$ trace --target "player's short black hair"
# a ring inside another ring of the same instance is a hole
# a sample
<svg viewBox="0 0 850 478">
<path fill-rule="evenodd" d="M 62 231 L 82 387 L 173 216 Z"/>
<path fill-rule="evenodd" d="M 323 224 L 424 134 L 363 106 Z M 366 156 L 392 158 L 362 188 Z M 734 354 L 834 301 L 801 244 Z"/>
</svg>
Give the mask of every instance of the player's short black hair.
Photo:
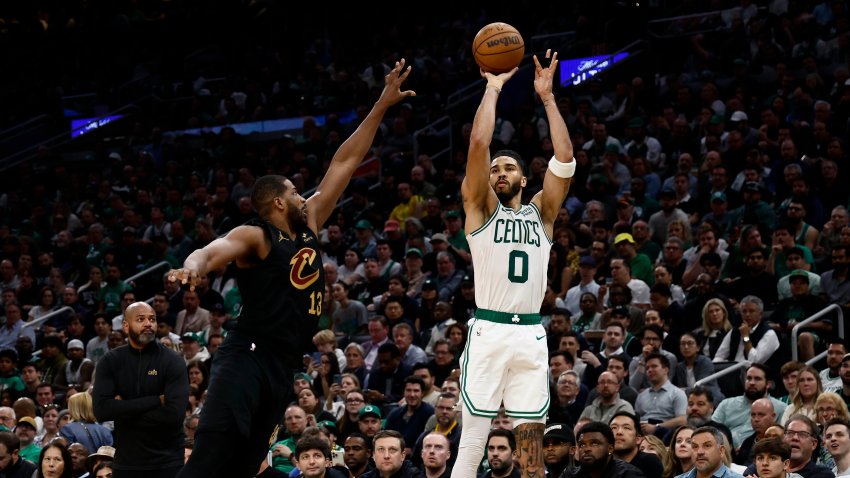
<svg viewBox="0 0 850 478">
<path fill-rule="evenodd" d="M 525 163 L 520 154 L 513 150 L 507 149 L 503 149 L 495 152 L 491 157 L 493 159 L 504 156 L 514 159 L 517 163 L 521 173 L 524 177 L 527 169 L 527 168 Z"/>
</svg>

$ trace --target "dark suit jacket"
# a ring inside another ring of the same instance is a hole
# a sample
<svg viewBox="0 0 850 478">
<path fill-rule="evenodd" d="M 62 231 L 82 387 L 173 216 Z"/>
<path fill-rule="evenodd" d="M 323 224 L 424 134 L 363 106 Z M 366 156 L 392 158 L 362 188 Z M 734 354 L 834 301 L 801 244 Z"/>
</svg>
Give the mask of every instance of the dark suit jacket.
<svg viewBox="0 0 850 478">
<path fill-rule="evenodd" d="M 369 389 L 378 391 L 385 395 L 385 403 L 375 404 L 380 406 L 397 402 L 403 397 L 404 391 L 404 380 L 412 374 L 411 369 L 405 365 L 401 364 L 397 367 L 393 374 L 388 376 L 383 374 L 376 363 L 368 377 L 368 387 Z"/>
</svg>

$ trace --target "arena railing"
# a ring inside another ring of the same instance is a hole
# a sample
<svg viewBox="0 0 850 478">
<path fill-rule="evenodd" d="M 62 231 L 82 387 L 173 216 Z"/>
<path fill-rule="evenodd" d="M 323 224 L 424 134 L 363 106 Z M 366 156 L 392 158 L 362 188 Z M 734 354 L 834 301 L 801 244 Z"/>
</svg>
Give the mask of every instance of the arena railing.
<svg viewBox="0 0 850 478">
<path fill-rule="evenodd" d="M 834 311 L 836 314 L 838 325 L 838 337 L 844 339 L 844 323 L 843 310 L 836 304 L 832 304 L 797 324 L 792 330 L 791 336 L 792 360 L 796 361 L 798 357 L 797 343 L 799 334 L 806 325 Z M 750 366 L 751 362 L 745 360 L 732 365 L 695 382 L 695 386 L 703 386 L 728 375 Z M 807 364 L 812 365 L 826 356 L 827 352 L 824 351 L 807 361 Z"/>
<path fill-rule="evenodd" d="M 416 163 L 422 150 L 421 145 L 420 137 L 439 138 L 446 138 L 447 145 L 432 153 L 428 153 L 432 159 L 438 158 L 444 155 L 451 155 L 453 148 L 453 132 L 454 130 L 452 121 L 449 116 L 444 116 L 426 125 L 414 132 L 414 140 L 413 163 Z"/>
<path fill-rule="evenodd" d="M 844 339 L 844 321 L 842 308 L 836 304 L 832 304 L 795 325 L 792 330 L 791 335 L 791 352 L 793 362 L 798 360 L 798 346 L 799 335 L 804 327 L 808 324 L 818 320 L 825 315 L 835 311 L 838 325 L 838 337 Z M 806 362 L 808 365 L 812 365 L 823 358 L 827 355 L 827 351 L 825 350 Z"/>
<path fill-rule="evenodd" d="M 26 148 L 23 148 L 14 153 L 0 159 L 0 172 L 7 170 L 21 164 L 32 160 L 38 157 L 40 149 L 44 147 L 51 148 L 60 148 L 76 140 L 94 133 L 73 137 L 73 133 L 83 130 L 87 126 L 83 126 L 76 129 L 68 129 L 45 140 Z M 116 120 L 112 124 L 125 120 L 137 112 L 140 108 L 134 104 L 130 104 L 109 112 L 98 117 L 98 120 L 114 115 L 126 115 L 121 119 Z"/>
<path fill-rule="evenodd" d="M 125 283 L 130 284 L 134 281 L 149 274 L 154 271 L 159 269 L 166 268 L 171 269 L 171 264 L 167 261 L 162 261 L 137 273 L 123 280 Z"/>
<path fill-rule="evenodd" d="M 72 314 L 75 312 L 73 308 L 69 306 L 65 306 L 61 308 L 51 312 L 42 316 L 37 319 L 27 322 L 23 322 L 22 328 L 27 327 L 32 327 L 37 329 L 39 327 L 48 320 L 61 314 L 66 314 L 64 313 Z"/>
</svg>

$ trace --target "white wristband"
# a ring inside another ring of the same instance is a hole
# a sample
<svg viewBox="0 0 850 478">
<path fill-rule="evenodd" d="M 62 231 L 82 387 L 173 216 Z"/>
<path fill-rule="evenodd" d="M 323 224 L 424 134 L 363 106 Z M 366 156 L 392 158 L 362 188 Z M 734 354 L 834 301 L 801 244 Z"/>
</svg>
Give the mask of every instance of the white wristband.
<svg viewBox="0 0 850 478">
<path fill-rule="evenodd" d="M 556 176 L 564 179 L 568 179 L 574 176 L 576 168 L 576 163 L 575 158 L 569 162 L 563 162 L 559 161 L 553 156 L 550 160 L 548 165 L 548 169 Z"/>
</svg>

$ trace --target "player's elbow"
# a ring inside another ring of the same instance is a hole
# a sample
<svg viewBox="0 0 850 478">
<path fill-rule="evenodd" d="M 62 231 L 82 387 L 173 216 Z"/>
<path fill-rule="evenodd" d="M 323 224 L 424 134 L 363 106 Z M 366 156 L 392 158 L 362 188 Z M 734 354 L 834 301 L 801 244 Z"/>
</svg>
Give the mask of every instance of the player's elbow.
<svg viewBox="0 0 850 478">
<path fill-rule="evenodd" d="M 491 141 L 492 133 L 486 135 L 481 132 L 473 131 L 470 135 L 469 144 L 470 142 L 469 151 L 470 155 L 482 151 L 488 151 Z"/>
</svg>

